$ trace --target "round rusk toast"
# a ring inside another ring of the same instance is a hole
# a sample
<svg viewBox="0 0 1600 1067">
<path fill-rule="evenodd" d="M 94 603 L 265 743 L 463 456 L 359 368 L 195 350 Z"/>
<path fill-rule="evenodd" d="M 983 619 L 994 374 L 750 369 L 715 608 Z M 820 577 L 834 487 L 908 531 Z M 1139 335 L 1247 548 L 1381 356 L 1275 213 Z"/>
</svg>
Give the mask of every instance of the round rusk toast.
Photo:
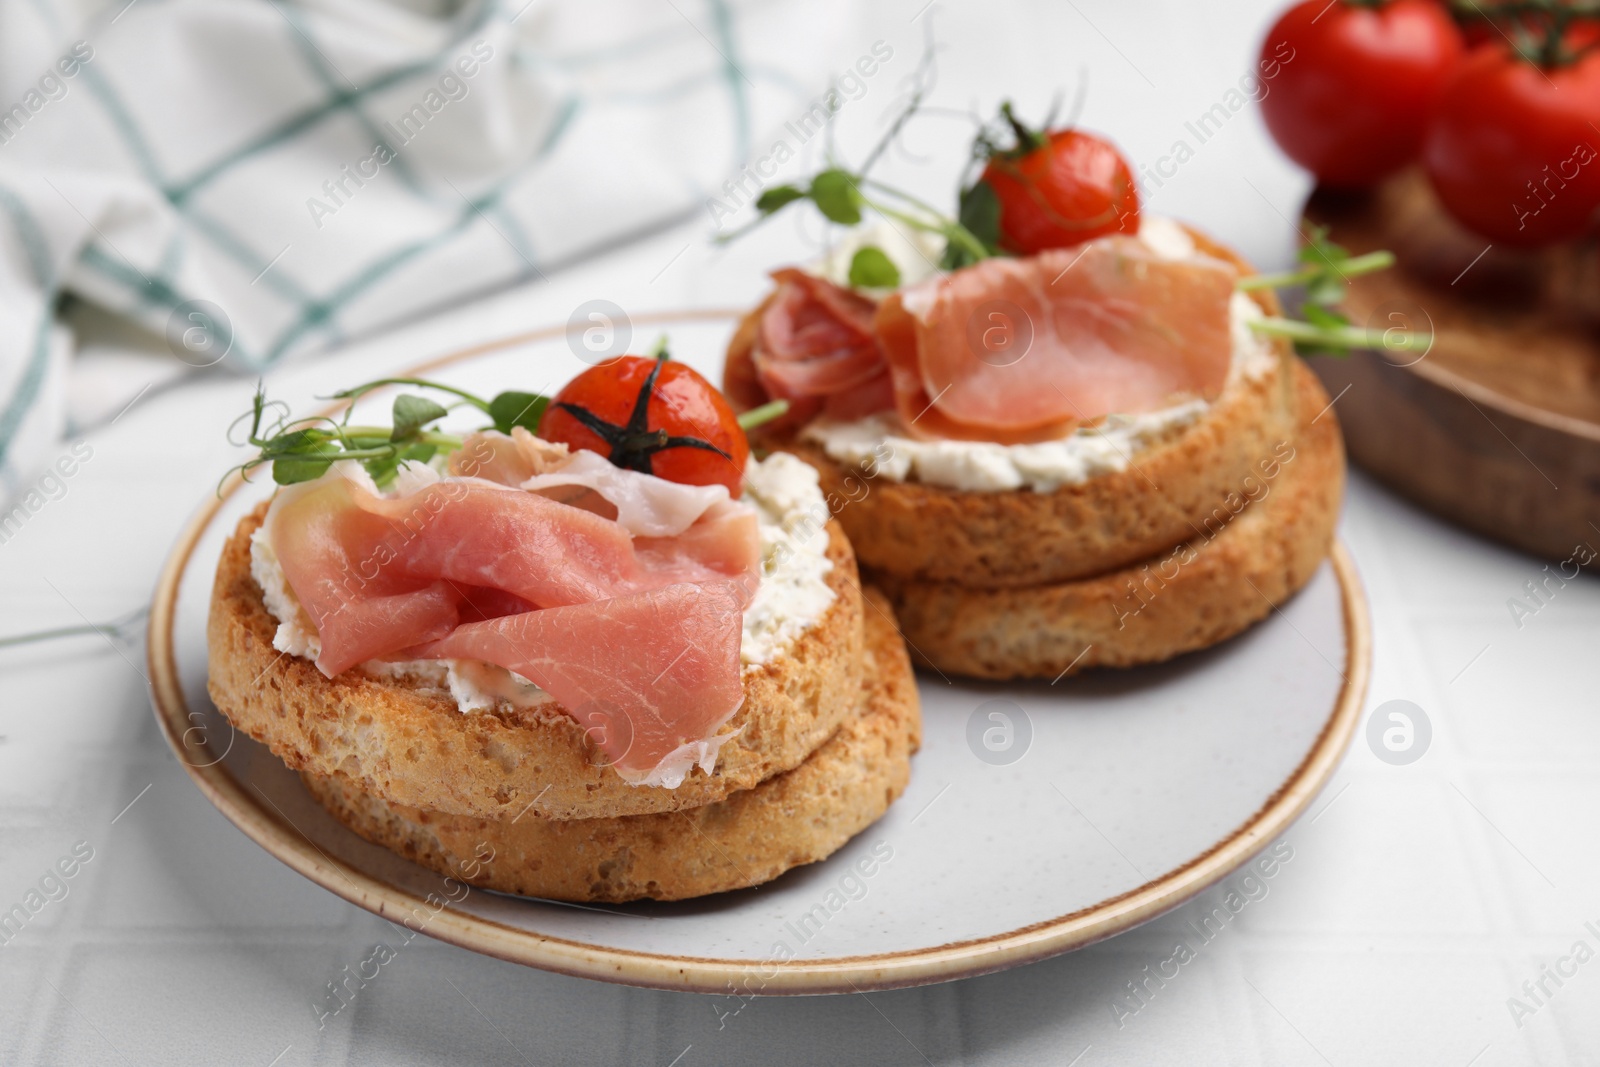
<svg viewBox="0 0 1600 1067">
<path fill-rule="evenodd" d="M 603 762 L 583 727 L 553 702 L 529 709 L 503 704 L 493 711 L 461 712 L 449 691 L 366 676 L 358 667 L 329 680 L 308 660 L 279 653 L 272 645 L 277 626 L 250 571 L 250 536 L 264 519 L 265 504 L 243 519 L 221 554 L 214 586 L 208 628 L 210 694 L 217 707 L 242 731 L 265 744 L 291 768 L 316 775 L 337 775 L 377 798 L 410 807 L 483 818 L 600 818 L 669 811 L 711 803 L 799 765 L 854 713 L 861 672 L 862 605 L 854 556 L 843 533 L 834 522 L 828 525 L 829 584 L 836 597 L 821 617 L 770 663 L 744 668 L 745 703 L 723 729 L 738 734 L 722 745 L 713 774 L 695 767 L 677 789 L 630 785 Z"/>
<path fill-rule="evenodd" d="M 1140 560 L 1193 536 L 1193 531 L 1252 471 L 1257 459 L 1292 430 L 1295 384 L 1288 368 L 1295 362 L 1289 342 L 1277 337 L 1271 342 L 1279 358 L 1270 371 L 1255 379 L 1236 377 L 1199 420 L 1136 453 L 1126 469 L 1048 491 L 966 491 L 866 475 L 831 460 L 819 445 L 794 437 L 794 426 L 763 443 L 798 454 L 819 471 L 823 491 L 830 500 L 849 501 L 837 512 L 863 568 L 876 575 L 987 588 L 1036 586 L 1097 574 Z M 736 405 L 750 408 L 767 400 L 754 376 L 751 354 L 761 307 L 745 318 L 729 344 L 723 386 Z M 1198 250 L 1233 264 L 1243 275 L 1256 273 L 1245 259 L 1186 227 Z M 1269 289 L 1249 294 L 1268 316 L 1282 314 L 1276 295 Z"/>
<path fill-rule="evenodd" d="M 1186 540 L 1137 564 L 1084 579 L 1019 588 L 982 589 L 882 575 L 877 578 L 893 604 L 916 658 L 945 672 L 981 678 L 1052 678 L 1098 666 L 1121 667 L 1157 662 L 1219 642 L 1248 628 L 1308 581 L 1330 549 L 1342 496 L 1345 468 L 1342 438 L 1331 405 L 1317 378 L 1298 359 L 1286 368 L 1295 388 L 1295 428 L 1251 457 L 1250 470 L 1210 513 L 1197 516 Z"/>
<path fill-rule="evenodd" d="M 482 888 L 558 900 L 598 902 L 684 899 L 763 883 L 796 866 L 823 859 L 881 816 L 908 784 L 910 757 L 920 743 L 919 703 L 909 660 L 881 599 L 866 615 L 862 680 L 850 716 L 833 737 L 792 770 L 702 807 L 655 814 L 563 821 L 527 817 L 493 820 L 443 814 L 390 803 L 344 776 L 301 775 L 308 789 L 336 818 L 359 835 L 434 870 Z"/>
</svg>

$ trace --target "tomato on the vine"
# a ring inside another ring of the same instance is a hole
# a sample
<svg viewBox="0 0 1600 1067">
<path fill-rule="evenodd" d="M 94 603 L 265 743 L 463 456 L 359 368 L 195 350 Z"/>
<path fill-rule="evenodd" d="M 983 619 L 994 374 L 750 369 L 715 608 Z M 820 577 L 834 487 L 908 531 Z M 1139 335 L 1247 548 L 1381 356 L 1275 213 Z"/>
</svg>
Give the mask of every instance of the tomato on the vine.
<svg viewBox="0 0 1600 1067">
<path fill-rule="evenodd" d="M 1464 48 L 1462 33 L 1438 0 L 1330 0 L 1305 0 L 1283 14 L 1268 33 L 1260 52 L 1264 71 L 1269 60 L 1279 68 L 1276 76 L 1265 83 L 1260 107 L 1268 129 L 1282 150 L 1328 187 L 1367 188 L 1417 158 L 1430 120 L 1448 80 L 1460 63 Z"/>
<path fill-rule="evenodd" d="M 1543 66 L 1517 55 L 1502 43 L 1476 48 L 1449 84 L 1424 146 L 1424 165 L 1434 189 L 1446 209 L 1465 225 L 1495 242 L 1526 247 L 1550 243 L 1579 235 L 1592 223 L 1600 196 L 1600 52 L 1588 52 L 1563 65 Z"/>
<path fill-rule="evenodd" d="M 1071 127 L 1042 133 L 1029 130 L 1013 117 L 1008 104 L 1001 111 L 1016 135 L 1016 147 L 991 153 L 979 180 L 993 190 L 999 205 L 999 248 L 1016 255 L 1029 255 L 1053 248 L 1067 247 L 1113 232 L 1137 233 L 1139 226 L 1139 197 L 1133 175 L 1125 159 L 1109 141 Z"/>
<path fill-rule="evenodd" d="M 727 400 L 702 375 L 683 363 L 650 357 L 625 356 L 585 371 L 566 385 L 551 401 L 539 425 L 540 437 L 604 455 L 618 466 L 688 485 L 725 485 L 737 498 L 749 453 L 747 438 Z"/>
</svg>

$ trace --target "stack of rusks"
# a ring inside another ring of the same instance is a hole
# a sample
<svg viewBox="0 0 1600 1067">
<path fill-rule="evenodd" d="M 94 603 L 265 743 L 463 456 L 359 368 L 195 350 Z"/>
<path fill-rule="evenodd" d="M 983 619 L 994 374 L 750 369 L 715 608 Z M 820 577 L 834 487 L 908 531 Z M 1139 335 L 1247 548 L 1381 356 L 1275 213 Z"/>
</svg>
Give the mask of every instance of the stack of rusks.
<svg viewBox="0 0 1600 1067">
<path fill-rule="evenodd" d="M 328 677 L 319 647 L 306 645 L 310 622 L 278 559 L 294 539 L 272 521 L 290 522 L 308 487 L 291 487 L 244 519 L 222 553 L 213 595 L 209 632 L 212 698 L 241 730 L 272 747 L 330 812 L 360 835 L 439 872 L 503 892 L 574 901 L 677 900 L 752 885 L 827 856 L 883 814 L 908 783 L 911 755 L 921 741 L 918 702 L 911 666 L 883 595 L 859 585 L 853 553 L 837 522 L 792 533 L 823 510 L 814 473 L 786 455 L 750 464 L 744 495 L 757 520 L 766 563 L 761 589 L 734 624 L 736 711 L 709 724 L 685 727 L 682 746 L 640 762 L 641 737 L 622 755 L 572 697 L 564 704 L 523 676 L 487 661 L 372 659 Z M 650 662 L 640 675 L 664 688 L 673 665 Z M 323 480 L 344 479 L 363 494 L 361 471 L 334 467 Z M 649 658 L 650 650 L 632 647 L 617 655 Z M 635 694 L 638 710 L 653 707 L 650 694 Z M 518 430 L 516 444 L 535 444 Z"/>
<path fill-rule="evenodd" d="M 1057 680 L 1084 669 L 1153 663 L 1220 642 L 1262 619 L 1309 579 L 1329 550 L 1343 485 L 1342 443 L 1328 398 L 1285 343 L 1251 327 L 1279 310 L 1271 291 L 1238 288 L 1249 266 L 1193 230 L 1148 216 L 1137 229 L 1027 256 L 995 256 L 954 271 L 922 270 L 889 233 L 870 238 L 900 257 L 899 284 L 873 289 L 842 274 L 850 249 L 817 266 L 776 272 L 774 290 L 735 329 L 720 392 L 680 361 L 634 355 L 583 372 L 526 425 L 505 423 L 499 401 L 481 404 L 498 425 L 461 438 L 416 428 L 446 409 L 396 400 L 392 449 L 382 431 L 287 465 L 280 454 L 303 439 L 274 437 L 281 488 L 239 524 L 219 562 L 210 617 L 210 691 L 219 709 L 293 768 L 325 808 L 353 831 L 425 866 L 498 891 L 575 901 L 676 899 L 752 886 L 829 855 L 883 814 L 906 787 L 921 731 L 912 660 L 952 677 Z"/>
</svg>

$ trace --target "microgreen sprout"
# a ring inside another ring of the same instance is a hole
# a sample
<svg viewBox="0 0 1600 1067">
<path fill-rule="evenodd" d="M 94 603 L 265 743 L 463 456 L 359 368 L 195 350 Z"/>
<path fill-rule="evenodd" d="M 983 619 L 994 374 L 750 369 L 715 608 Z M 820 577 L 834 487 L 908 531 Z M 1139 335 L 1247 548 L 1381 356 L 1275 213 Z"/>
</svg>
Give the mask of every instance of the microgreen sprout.
<svg viewBox="0 0 1600 1067">
<path fill-rule="evenodd" d="M 1427 351 L 1433 342 L 1433 334 L 1399 329 L 1374 330 L 1353 326 L 1339 308 L 1347 294 L 1349 278 L 1390 267 L 1396 261 L 1392 253 L 1380 250 L 1353 257 L 1348 250 L 1328 239 L 1326 227 L 1313 227 L 1297 258 L 1304 265 L 1297 270 L 1268 275 L 1253 275 L 1240 280 L 1236 287 L 1242 291 L 1302 287 L 1305 301 L 1301 308 L 1302 318 L 1262 317 L 1250 321 L 1251 328 L 1257 332 L 1289 338 L 1300 355 L 1348 355 L 1352 349 L 1381 349 L 1391 351 Z"/>
<path fill-rule="evenodd" d="M 338 460 L 360 461 L 380 488 L 392 482 L 401 462 L 426 462 L 462 447 L 462 438 L 433 426 L 456 408 L 471 407 L 488 416 L 492 428 L 507 433 L 517 425 L 534 432 L 550 400 L 543 395 L 505 390 L 488 400 L 456 387 L 420 378 L 384 378 L 335 393 L 330 399 L 350 401 L 340 419 L 323 416 L 291 419 L 287 404 L 267 399 L 263 386 L 258 383 L 251 410 L 234 423 L 250 422 L 246 442 L 258 450 L 255 456 L 235 468 L 247 479 L 252 470 L 270 462 L 275 483 L 287 485 L 318 479 Z M 401 393 L 393 401 L 390 426 L 352 425 L 349 421 L 355 400 L 378 387 L 405 384 L 454 398 L 449 404 L 415 393 Z"/>
<path fill-rule="evenodd" d="M 993 240 L 986 242 L 966 226 L 967 218 L 952 218 L 912 194 L 869 176 L 872 168 L 919 110 L 935 80 L 932 45 L 926 49 L 907 103 L 858 168 L 851 169 L 829 151 L 827 166 L 803 182 L 781 184 L 765 188 L 756 201 L 758 217 L 746 226 L 717 238 L 718 244 L 735 240 L 793 203 L 810 202 L 827 220 L 850 228 L 862 223 L 864 208 L 910 230 L 944 236 L 948 247 L 959 248 L 962 262 L 973 262 L 996 254 Z M 899 283 L 899 271 L 883 250 L 868 245 L 856 253 L 851 265 L 851 284 L 866 287 L 893 287 Z"/>
</svg>

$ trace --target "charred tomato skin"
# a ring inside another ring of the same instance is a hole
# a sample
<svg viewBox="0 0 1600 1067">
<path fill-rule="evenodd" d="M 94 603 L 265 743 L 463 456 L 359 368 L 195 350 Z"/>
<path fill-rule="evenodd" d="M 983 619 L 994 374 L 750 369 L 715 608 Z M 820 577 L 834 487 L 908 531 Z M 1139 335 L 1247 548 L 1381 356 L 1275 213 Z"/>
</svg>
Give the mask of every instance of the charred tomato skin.
<svg viewBox="0 0 1600 1067">
<path fill-rule="evenodd" d="M 1048 249 L 1068 247 L 1114 232 L 1137 233 L 1139 226 L 1139 197 L 1133 174 L 1120 152 L 1107 140 L 1076 129 L 1061 129 L 1045 134 L 1046 143 L 1020 156 L 1009 154 L 989 159 L 980 178 L 993 190 L 1000 205 L 1000 246 L 1014 255 L 1031 255 Z"/>
<path fill-rule="evenodd" d="M 633 470 L 647 467 L 647 473 L 682 484 L 724 486 L 738 498 L 749 453 L 747 438 L 726 398 L 706 379 L 687 364 L 638 356 L 623 356 L 579 374 L 555 396 L 540 421 L 539 436 L 575 449 L 591 450 Z M 649 385 L 651 389 L 640 434 L 634 434 L 636 448 L 623 450 L 585 422 L 573 407 L 617 428 L 630 428 L 641 392 Z M 662 438 L 702 441 L 708 448 L 681 444 L 656 447 Z"/>
</svg>

